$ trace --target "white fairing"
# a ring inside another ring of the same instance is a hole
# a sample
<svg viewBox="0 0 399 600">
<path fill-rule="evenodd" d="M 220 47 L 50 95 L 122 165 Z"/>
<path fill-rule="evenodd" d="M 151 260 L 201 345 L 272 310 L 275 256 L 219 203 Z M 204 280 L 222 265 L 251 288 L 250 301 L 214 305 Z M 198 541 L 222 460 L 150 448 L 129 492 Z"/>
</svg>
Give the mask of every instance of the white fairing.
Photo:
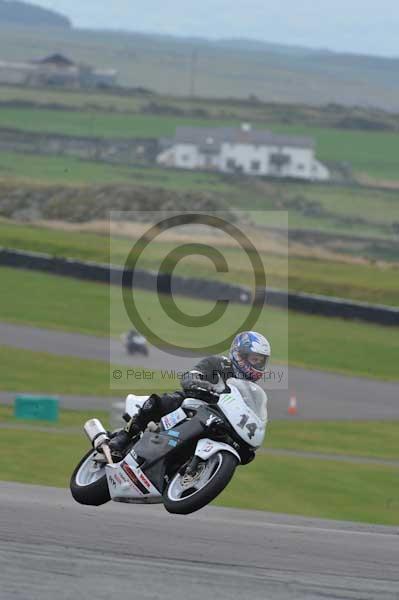
<svg viewBox="0 0 399 600">
<path fill-rule="evenodd" d="M 133 394 L 129 394 L 126 398 L 125 405 L 125 412 L 128 413 L 131 417 L 138 413 L 140 409 L 148 398 L 150 396 L 138 396 Z"/>
<path fill-rule="evenodd" d="M 232 392 L 223 394 L 219 398 L 218 405 L 231 424 L 238 435 L 247 443 L 256 449 L 261 446 L 265 437 L 267 421 L 267 397 L 265 392 L 256 384 L 248 381 L 236 379 L 230 379 L 226 382 Z"/>
<path fill-rule="evenodd" d="M 240 456 L 230 445 L 220 442 L 205 438 L 198 441 L 196 448 L 195 455 L 203 460 L 207 460 L 213 455 L 222 450 L 227 451 L 236 456 L 239 462 L 241 462 Z"/>
<path fill-rule="evenodd" d="M 162 497 L 160 493 L 142 471 L 130 452 L 120 463 L 111 464 L 107 464 L 105 468 L 110 493 L 112 500 L 121 502 L 134 503 L 162 503 Z"/>
</svg>

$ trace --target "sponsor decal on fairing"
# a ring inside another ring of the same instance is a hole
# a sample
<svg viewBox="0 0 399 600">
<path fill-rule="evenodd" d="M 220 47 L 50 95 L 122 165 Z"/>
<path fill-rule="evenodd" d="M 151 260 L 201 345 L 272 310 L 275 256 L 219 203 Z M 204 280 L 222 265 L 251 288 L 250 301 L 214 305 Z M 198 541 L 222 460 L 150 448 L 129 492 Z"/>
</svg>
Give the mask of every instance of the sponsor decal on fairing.
<svg viewBox="0 0 399 600">
<path fill-rule="evenodd" d="M 125 462 L 121 463 L 121 467 L 126 474 L 137 489 L 143 494 L 149 494 L 149 489 L 147 489 L 139 479 L 130 466 Z"/>
<path fill-rule="evenodd" d="M 186 419 L 186 414 L 183 409 L 179 408 L 178 409 L 172 412 L 165 416 L 161 419 L 162 424 L 165 430 L 169 430 L 176 426 L 177 424 Z"/>
</svg>

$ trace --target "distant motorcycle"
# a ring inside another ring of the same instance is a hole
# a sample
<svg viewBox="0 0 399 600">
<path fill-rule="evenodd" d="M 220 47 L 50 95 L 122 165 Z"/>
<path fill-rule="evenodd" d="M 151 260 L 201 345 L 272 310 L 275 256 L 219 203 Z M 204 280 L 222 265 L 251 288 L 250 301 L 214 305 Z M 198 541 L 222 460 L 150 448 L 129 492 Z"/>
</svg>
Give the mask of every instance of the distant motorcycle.
<svg viewBox="0 0 399 600">
<path fill-rule="evenodd" d="M 129 354 L 133 354 L 138 353 L 148 356 L 149 352 L 146 338 L 139 333 L 135 331 L 131 331 L 126 334 L 122 335 L 121 338 L 125 346 L 126 350 Z"/>
<path fill-rule="evenodd" d="M 87 505 L 101 505 L 111 500 L 129 503 L 162 503 L 168 512 L 179 514 L 190 514 L 205 506 L 218 496 L 231 480 L 236 468 L 249 453 L 262 445 L 267 426 L 267 398 L 265 393 L 258 385 L 248 381 L 230 379 L 226 382 L 230 390 L 215 397 L 215 403 L 208 403 L 197 399 L 186 398 L 180 408 L 163 417 L 158 424 L 151 422 L 145 431 L 132 440 L 123 459 L 116 463 L 113 462 L 108 442 L 113 435 L 106 431 L 98 419 L 91 419 L 85 423 L 84 429 L 93 447 L 82 459 L 72 474 L 70 485 L 72 495 L 77 502 Z M 130 394 L 126 400 L 126 420 L 137 413 L 147 398 Z"/>
</svg>

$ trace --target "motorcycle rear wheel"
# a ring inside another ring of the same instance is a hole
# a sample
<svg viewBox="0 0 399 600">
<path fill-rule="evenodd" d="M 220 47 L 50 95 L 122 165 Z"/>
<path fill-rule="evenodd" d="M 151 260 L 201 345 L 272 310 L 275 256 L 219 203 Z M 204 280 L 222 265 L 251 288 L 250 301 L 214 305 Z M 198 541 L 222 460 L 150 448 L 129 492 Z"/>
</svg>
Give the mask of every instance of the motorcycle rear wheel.
<svg viewBox="0 0 399 600">
<path fill-rule="evenodd" d="M 73 498 L 79 503 L 85 505 L 99 506 L 104 504 L 111 500 L 105 471 L 105 466 L 100 466 L 96 469 L 92 458 L 97 451 L 91 449 L 80 461 L 72 474 L 70 482 L 70 488 Z"/>
<path fill-rule="evenodd" d="M 218 496 L 229 483 L 233 475 L 238 463 L 237 458 L 229 452 L 225 451 L 220 451 L 209 458 L 206 462 L 200 463 L 201 472 L 191 479 L 185 475 L 178 473 L 171 479 L 163 495 L 163 502 L 165 507 L 168 512 L 176 514 L 190 514 L 200 509 L 208 504 Z"/>
</svg>

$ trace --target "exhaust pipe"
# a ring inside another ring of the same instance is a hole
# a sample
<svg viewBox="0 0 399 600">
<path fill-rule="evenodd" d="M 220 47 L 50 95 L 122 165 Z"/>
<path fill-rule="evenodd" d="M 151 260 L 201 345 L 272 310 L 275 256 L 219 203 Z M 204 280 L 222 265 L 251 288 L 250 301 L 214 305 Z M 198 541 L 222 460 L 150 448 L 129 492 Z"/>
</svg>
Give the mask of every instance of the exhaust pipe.
<svg viewBox="0 0 399 600">
<path fill-rule="evenodd" d="M 109 439 L 107 432 L 102 424 L 99 419 L 94 418 L 87 421 L 84 425 L 84 430 L 87 436 L 95 449 L 101 448 L 108 462 L 108 463 L 112 464 L 113 462 L 109 448 L 107 444 Z"/>
</svg>

